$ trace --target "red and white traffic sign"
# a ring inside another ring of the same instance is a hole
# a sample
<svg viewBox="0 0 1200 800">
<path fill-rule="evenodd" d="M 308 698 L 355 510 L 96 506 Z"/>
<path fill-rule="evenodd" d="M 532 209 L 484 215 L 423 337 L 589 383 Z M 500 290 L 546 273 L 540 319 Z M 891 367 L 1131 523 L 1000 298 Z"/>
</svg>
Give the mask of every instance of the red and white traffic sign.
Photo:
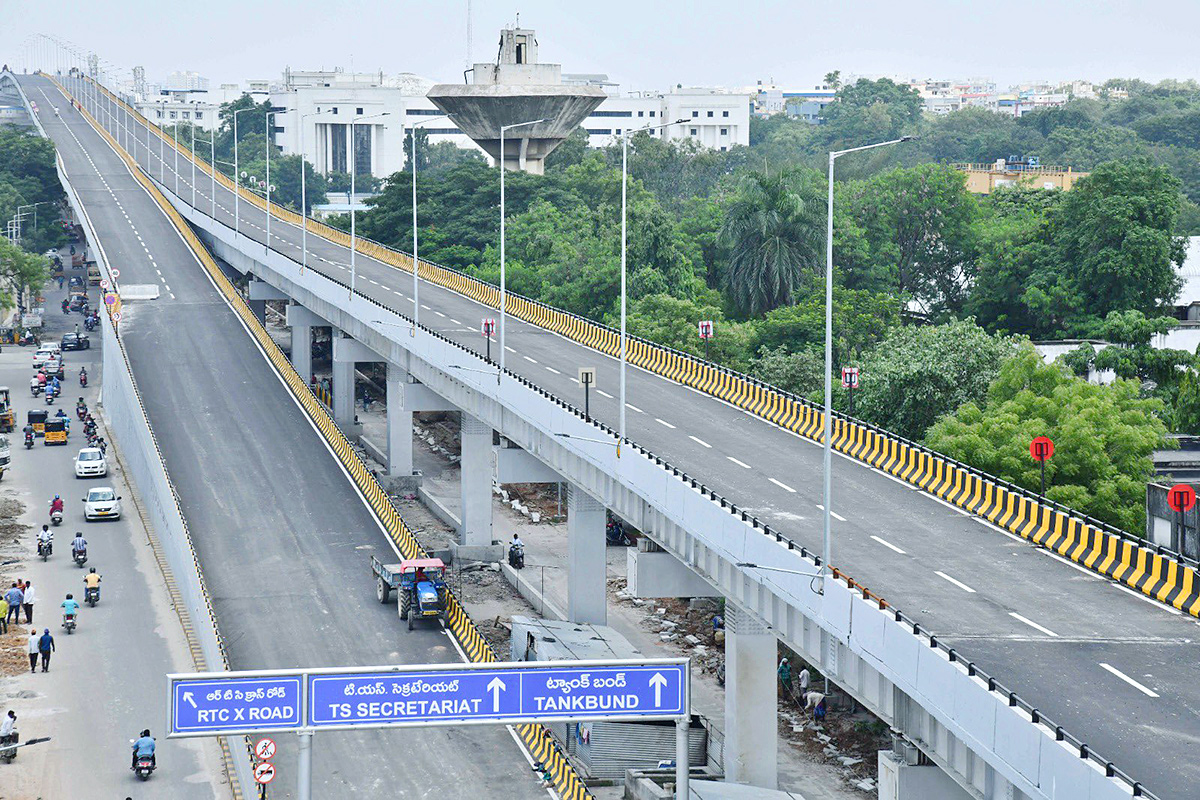
<svg viewBox="0 0 1200 800">
<path fill-rule="evenodd" d="M 264 761 L 269 760 L 276 754 L 276 743 L 270 738 L 264 737 L 256 742 L 255 747 L 255 754 L 257 758 Z"/>
<path fill-rule="evenodd" d="M 257 783 L 263 785 L 268 784 L 275 778 L 275 768 L 273 764 L 269 762 L 261 762 L 254 767 L 254 778 Z"/>
<path fill-rule="evenodd" d="M 484 318 L 482 322 L 481 330 L 484 337 L 490 337 L 495 334 L 496 322 L 494 318 Z"/>
<path fill-rule="evenodd" d="M 102 290 L 107 290 L 110 286 L 110 282 L 106 279 L 102 279 L 99 284 L 99 285 Z"/>
<path fill-rule="evenodd" d="M 712 321 L 705 320 L 703 321 L 699 321 L 698 328 L 699 338 L 705 340 L 713 338 L 714 332 L 714 326 Z"/>
<path fill-rule="evenodd" d="M 1034 460 L 1039 461 L 1045 461 L 1052 457 L 1054 452 L 1054 444 L 1048 437 L 1040 436 L 1032 440 L 1030 446 L 1030 453 Z"/>
<path fill-rule="evenodd" d="M 842 387 L 849 389 L 857 389 L 859 386 L 859 368 L 855 367 L 842 367 Z"/>
<path fill-rule="evenodd" d="M 110 268 L 110 274 L 114 279 L 119 278 L 120 274 L 119 269 L 115 268 Z"/>
<path fill-rule="evenodd" d="M 1175 511 L 1181 513 L 1188 511 L 1196 504 L 1196 492 L 1191 486 L 1184 484 L 1179 484 L 1172 487 L 1168 492 L 1168 502 L 1171 508 Z"/>
<path fill-rule="evenodd" d="M 114 322 L 119 322 L 121 318 L 121 312 L 113 312 L 111 316 Z"/>
<path fill-rule="evenodd" d="M 104 302 L 108 305 L 112 305 L 116 303 L 117 299 L 116 295 L 112 293 L 107 293 L 104 298 Z"/>
</svg>

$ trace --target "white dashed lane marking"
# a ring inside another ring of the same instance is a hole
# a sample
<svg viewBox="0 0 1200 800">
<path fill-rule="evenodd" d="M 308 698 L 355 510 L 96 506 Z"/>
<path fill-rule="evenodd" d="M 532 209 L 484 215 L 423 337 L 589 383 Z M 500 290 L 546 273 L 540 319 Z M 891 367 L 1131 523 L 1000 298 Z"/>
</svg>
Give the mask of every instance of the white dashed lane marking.
<svg viewBox="0 0 1200 800">
<path fill-rule="evenodd" d="M 941 571 L 936 571 L 935 574 L 961 589 L 969 593 L 975 593 L 974 589 Z"/>
</svg>

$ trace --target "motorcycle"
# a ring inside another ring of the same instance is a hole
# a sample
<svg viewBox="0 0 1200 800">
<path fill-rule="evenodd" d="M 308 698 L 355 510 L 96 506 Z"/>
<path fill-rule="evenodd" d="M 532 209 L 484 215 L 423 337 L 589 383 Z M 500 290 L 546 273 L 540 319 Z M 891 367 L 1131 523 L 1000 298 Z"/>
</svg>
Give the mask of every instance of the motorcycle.
<svg viewBox="0 0 1200 800">
<path fill-rule="evenodd" d="M 69 302 L 68 300 L 64 299 L 61 305 L 62 311 L 65 315 L 70 313 Z"/>
<path fill-rule="evenodd" d="M 606 528 L 606 544 L 610 546 L 631 546 L 633 541 L 624 531 L 623 524 L 614 520 L 608 522 Z"/>
<path fill-rule="evenodd" d="M 77 417 L 80 421 L 84 420 L 87 413 L 87 406 L 83 402 L 77 404 L 76 409 L 76 413 Z"/>
<path fill-rule="evenodd" d="M 154 757 L 150 755 L 138 755 L 135 760 L 133 770 L 139 779 L 144 780 L 148 779 L 156 768 Z M 131 739 L 131 746 L 134 742 Z"/>
<path fill-rule="evenodd" d="M 508 553 L 508 562 L 511 567 L 518 570 L 523 569 L 525 564 L 524 549 L 523 545 L 513 543 L 510 545 Z"/>
<path fill-rule="evenodd" d="M 73 559 L 76 565 L 81 568 L 87 563 L 87 554 L 86 550 L 73 550 Z"/>
<path fill-rule="evenodd" d="M 18 344 L 22 347 L 37 344 L 37 338 L 32 332 L 26 331 L 18 340 Z"/>
<path fill-rule="evenodd" d="M 85 587 L 85 602 L 87 602 L 90 607 L 94 607 L 99 600 L 100 596 L 100 592 L 99 587 Z"/>
<path fill-rule="evenodd" d="M 30 385 L 31 395 L 36 398 L 43 390 L 43 385 L 35 378 L 31 381 Z"/>
<path fill-rule="evenodd" d="M 52 389 L 48 389 L 45 393 L 45 401 L 47 405 L 53 405 L 56 393 Z"/>
<path fill-rule="evenodd" d="M 52 553 L 52 541 L 46 541 L 38 540 L 38 554 L 45 562 Z"/>
<path fill-rule="evenodd" d="M 86 387 L 88 383 L 88 376 L 85 370 L 81 370 L 79 377 L 79 382 L 81 387 Z"/>
<path fill-rule="evenodd" d="M 15 728 L 11 734 L 4 737 L 0 737 L 0 760 L 10 763 L 16 758 L 19 747 L 19 733 Z"/>
<path fill-rule="evenodd" d="M 91 332 L 95 330 L 97 322 L 96 318 L 93 316 L 87 318 L 84 323 L 85 331 Z"/>
<path fill-rule="evenodd" d="M 74 614 L 70 614 L 64 613 L 63 618 L 62 627 L 65 628 L 68 634 L 72 633 L 76 626 L 76 619 Z"/>
<path fill-rule="evenodd" d="M 34 438 L 32 433 L 26 433 L 24 441 L 25 447 L 27 450 L 32 448 L 34 445 Z"/>
</svg>

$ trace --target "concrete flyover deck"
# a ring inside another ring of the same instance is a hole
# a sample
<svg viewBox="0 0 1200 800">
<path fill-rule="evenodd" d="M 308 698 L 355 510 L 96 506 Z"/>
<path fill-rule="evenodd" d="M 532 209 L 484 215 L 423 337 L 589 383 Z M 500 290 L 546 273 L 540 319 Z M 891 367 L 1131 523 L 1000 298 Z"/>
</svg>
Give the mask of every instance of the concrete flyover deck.
<svg viewBox="0 0 1200 800">
<path fill-rule="evenodd" d="M 1196 622 L 1059 559 L 861 463 L 836 459 L 834 563 L 920 621 L 922 627 L 956 648 L 1162 797 L 1187 796 L 1200 776 L 1189 745 L 1200 733 L 1196 713 Z M 818 546 L 820 534 L 820 449 L 812 443 L 706 395 L 635 368 L 629 372 L 629 436 L 808 548 Z M 558 397 L 580 404 L 582 391 L 573 379 L 579 366 L 595 366 L 599 383 L 591 398 L 592 415 L 613 426 L 617 420 L 615 360 L 544 330 L 509 318 L 507 367 Z M 495 311 L 437 285 L 421 282 L 421 323 L 475 352 L 483 352 L 477 322 Z M 412 315 L 411 276 L 359 253 L 355 281 L 358 292 L 403 314 Z M 345 283 L 350 281 L 349 250 L 309 234 L 309 268 Z M 164 188 L 174 189 L 173 154 L 168 144 L 162 165 L 155 136 L 139 126 L 133 138 L 153 144 L 131 148 L 151 176 L 165 175 Z M 301 230 L 277 219 L 271 221 L 271 248 L 299 262 Z M 257 207 L 241 202 L 239 231 L 250 241 L 265 243 L 265 216 Z M 233 196 L 216 186 L 217 222 L 233 227 Z M 195 188 L 198 211 L 210 209 L 210 183 L 201 179 Z M 190 171 L 181 171 L 179 197 L 191 201 Z"/>
<path fill-rule="evenodd" d="M 393 556 L 389 543 L 332 456 L 157 205 L 135 181 L 122 161 L 47 79 L 24 75 L 20 80 L 60 154 L 110 260 L 130 283 L 157 283 L 163 288 L 158 300 L 126 303 L 120 330 L 193 536 L 234 669 L 366 664 L 455 662 L 460 659 L 449 638 L 435 630 L 404 632 L 392 608 L 379 605 L 367 576 L 368 555 Z M 522 754 L 505 728 L 447 729 L 330 733 L 317 736 L 314 749 L 314 796 L 375 797 L 382 787 L 437 787 L 448 796 L 466 797 L 479 786 L 503 786 L 506 797 L 543 797 Z M 295 775 L 295 747 L 288 737 L 281 737 L 281 775 Z M 292 797 L 286 778 L 272 787 L 272 796 Z"/>
</svg>

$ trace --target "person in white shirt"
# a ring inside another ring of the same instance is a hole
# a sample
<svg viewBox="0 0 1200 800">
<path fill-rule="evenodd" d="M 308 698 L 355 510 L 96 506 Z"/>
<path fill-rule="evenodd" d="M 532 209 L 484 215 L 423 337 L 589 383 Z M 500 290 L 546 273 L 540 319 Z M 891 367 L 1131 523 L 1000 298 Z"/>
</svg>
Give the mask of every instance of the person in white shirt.
<svg viewBox="0 0 1200 800">
<path fill-rule="evenodd" d="M 31 668 L 31 673 L 35 671 L 39 653 L 39 635 L 36 629 L 32 629 L 28 638 L 28 652 Z"/>
<path fill-rule="evenodd" d="M 0 743 L 12 734 L 15 728 L 16 719 L 16 715 L 13 710 L 9 710 L 2 723 L 0 723 Z"/>
<path fill-rule="evenodd" d="M 802 696 L 808 691 L 811 679 L 810 671 L 806 666 L 799 674 L 800 691 Z"/>
<path fill-rule="evenodd" d="M 22 603 L 26 614 L 26 624 L 32 624 L 33 609 L 36 599 L 34 590 L 31 581 L 27 581 L 24 590 Z"/>
</svg>

